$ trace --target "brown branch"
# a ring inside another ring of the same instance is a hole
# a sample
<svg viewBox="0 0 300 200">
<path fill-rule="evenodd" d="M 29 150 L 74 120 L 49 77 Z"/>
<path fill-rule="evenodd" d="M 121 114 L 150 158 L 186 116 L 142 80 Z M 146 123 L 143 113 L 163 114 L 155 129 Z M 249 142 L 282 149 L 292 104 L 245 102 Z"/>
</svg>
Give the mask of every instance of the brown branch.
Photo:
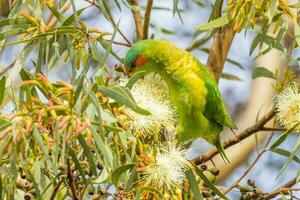
<svg viewBox="0 0 300 200">
<path fill-rule="evenodd" d="M 144 17 L 143 30 L 143 39 L 147 39 L 148 37 L 149 27 L 151 12 L 153 4 L 153 0 L 148 0 L 146 5 Z"/>
<path fill-rule="evenodd" d="M 229 138 L 222 143 L 224 149 L 228 148 L 240 142 L 240 141 L 245 139 L 257 132 L 261 131 L 261 130 L 264 126 L 267 123 L 275 116 L 275 112 L 276 111 L 272 110 L 268 113 L 254 125 L 249 127 L 240 133 L 233 137 Z M 213 157 L 219 153 L 219 152 L 216 147 L 213 147 L 212 149 L 204 153 L 198 157 L 197 157 L 192 161 L 197 165 L 199 165 L 207 161 L 212 159 Z"/>
<path fill-rule="evenodd" d="M 295 178 L 294 178 L 288 182 L 278 188 L 272 192 L 271 192 L 268 194 L 267 195 L 264 199 L 271 199 L 275 197 L 285 191 L 288 191 L 295 190 L 292 188 L 291 187 L 296 184 L 297 178 L 296 176 Z M 298 189 L 294 189 L 296 190 L 298 190 Z"/>
<path fill-rule="evenodd" d="M 261 130 L 264 131 L 286 131 L 286 129 L 284 128 L 278 128 L 274 127 L 276 128 L 268 127 L 262 127 Z"/>
<path fill-rule="evenodd" d="M 255 159 L 247 169 L 240 177 L 240 178 L 227 188 L 225 192 L 223 193 L 226 194 L 234 188 L 238 186 L 239 184 L 244 178 L 252 169 L 257 162 L 260 158 L 266 151 L 266 149 L 264 149 L 261 151 L 260 152 Z"/>
<path fill-rule="evenodd" d="M 69 187 L 70 187 L 73 199 L 74 200 L 79 200 L 78 196 L 77 195 L 76 185 L 75 184 L 73 174 L 71 168 L 71 163 L 69 159 L 67 159 L 67 175 Z"/>
<path fill-rule="evenodd" d="M 228 24 L 223 27 L 216 29 L 215 32 L 213 36 L 213 42 L 211 47 L 210 50 L 207 62 L 207 65 L 209 70 L 212 74 L 217 82 L 218 82 L 221 76 L 226 59 L 228 53 L 235 35 L 235 31 L 233 30 L 233 26 L 232 24 Z"/>
<path fill-rule="evenodd" d="M 143 39 L 143 30 L 142 19 L 141 15 L 139 11 L 136 11 L 132 9 L 131 11 L 132 11 L 133 16 L 136 28 L 136 36 L 137 41 L 139 41 Z M 138 0 L 128 0 L 129 4 L 133 6 L 138 6 Z"/>
<path fill-rule="evenodd" d="M 63 177 L 58 183 L 54 189 L 49 199 L 50 200 L 54 200 L 58 192 L 60 187 L 64 181 Z"/>
<path fill-rule="evenodd" d="M 211 73 L 214 77 L 216 81 L 217 82 L 218 82 L 221 76 L 226 59 L 228 53 L 232 43 L 234 37 L 236 32 L 235 32 L 233 28 L 233 24 L 228 24 L 222 27 L 221 27 L 214 30 L 213 39 L 208 58 L 207 63 L 208 68 Z M 216 1 L 216 5 L 214 6 L 217 6 L 214 13 L 213 14 L 213 19 L 215 19 L 221 17 L 223 0 L 218 0 L 220 1 Z"/>
</svg>

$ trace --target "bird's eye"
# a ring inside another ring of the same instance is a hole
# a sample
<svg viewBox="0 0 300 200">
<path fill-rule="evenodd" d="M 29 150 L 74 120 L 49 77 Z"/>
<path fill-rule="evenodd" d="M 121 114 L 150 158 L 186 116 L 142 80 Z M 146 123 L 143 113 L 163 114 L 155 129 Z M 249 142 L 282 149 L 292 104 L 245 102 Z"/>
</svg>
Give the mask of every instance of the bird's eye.
<svg viewBox="0 0 300 200">
<path fill-rule="evenodd" d="M 147 59 L 144 55 L 141 55 L 137 56 L 137 57 L 135 61 L 135 65 L 136 67 L 140 67 L 144 65 L 147 61 Z"/>
</svg>

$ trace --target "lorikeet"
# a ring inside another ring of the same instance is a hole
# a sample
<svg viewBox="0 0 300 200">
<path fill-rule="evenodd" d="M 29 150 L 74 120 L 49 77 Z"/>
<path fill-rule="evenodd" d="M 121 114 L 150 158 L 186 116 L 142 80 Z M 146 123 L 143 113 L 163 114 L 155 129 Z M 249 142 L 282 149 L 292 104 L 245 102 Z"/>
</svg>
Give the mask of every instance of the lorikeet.
<svg viewBox="0 0 300 200">
<path fill-rule="evenodd" d="M 180 49 L 168 41 L 162 40 L 143 40 L 133 45 L 127 53 L 124 60 L 127 71 L 133 72 L 142 71 L 149 73 L 153 72 L 159 74 L 168 86 L 171 100 L 177 111 L 178 115 L 178 134 L 179 138 L 183 143 L 199 137 L 203 138 L 210 143 L 216 146 L 224 160 L 228 160 L 220 141 L 220 134 L 224 126 L 234 130 L 236 127 L 227 112 L 216 83 L 204 65 L 188 52 Z"/>
</svg>

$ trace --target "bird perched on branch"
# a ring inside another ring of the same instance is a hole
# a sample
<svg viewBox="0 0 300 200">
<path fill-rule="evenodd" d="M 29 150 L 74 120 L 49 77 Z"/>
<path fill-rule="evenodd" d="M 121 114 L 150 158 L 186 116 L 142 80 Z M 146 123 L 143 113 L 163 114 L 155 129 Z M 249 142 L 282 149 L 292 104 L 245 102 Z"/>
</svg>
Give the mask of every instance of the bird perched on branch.
<svg viewBox="0 0 300 200">
<path fill-rule="evenodd" d="M 127 71 L 134 73 L 140 71 L 145 71 L 146 74 L 153 72 L 159 74 L 166 83 L 169 89 L 170 98 L 178 113 L 178 137 L 183 142 L 187 142 L 199 137 L 203 138 L 210 143 L 216 146 L 220 153 L 223 159 L 229 162 L 226 156 L 220 140 L 220 134 L 224 126 L 232 129 L 236 128 L 227 112 L 216 83 L 205 66 L 198 61 L 195 57 L 188 52 L 180 49 L 168 41 L 162 40 L 143 40 L 133 45 L 126 54 L 124 62 Z"/>
</svg>

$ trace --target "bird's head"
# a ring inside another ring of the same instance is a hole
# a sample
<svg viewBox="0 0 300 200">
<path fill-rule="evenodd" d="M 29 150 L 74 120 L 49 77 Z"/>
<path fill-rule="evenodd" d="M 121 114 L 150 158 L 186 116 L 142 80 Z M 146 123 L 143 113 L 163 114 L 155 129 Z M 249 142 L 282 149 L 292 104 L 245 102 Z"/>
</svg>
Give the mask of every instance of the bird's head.
<svg viewBox="0 0 300 200">
<path fill-rule="evenodd" d="M 125 67 L 125 69 L 128 74 L 133 73 L 139 71 L 144 71 L 148 72 L 153 71 L 154 68 L 159 64 L 156 58 L 158 56 L 160 48 L 164 43 L 165 45 L 169 42 L 162 40 L 142 40 L 142 41 L 135 43 L 128 51 L 124 59 Z"/>
</svg>

